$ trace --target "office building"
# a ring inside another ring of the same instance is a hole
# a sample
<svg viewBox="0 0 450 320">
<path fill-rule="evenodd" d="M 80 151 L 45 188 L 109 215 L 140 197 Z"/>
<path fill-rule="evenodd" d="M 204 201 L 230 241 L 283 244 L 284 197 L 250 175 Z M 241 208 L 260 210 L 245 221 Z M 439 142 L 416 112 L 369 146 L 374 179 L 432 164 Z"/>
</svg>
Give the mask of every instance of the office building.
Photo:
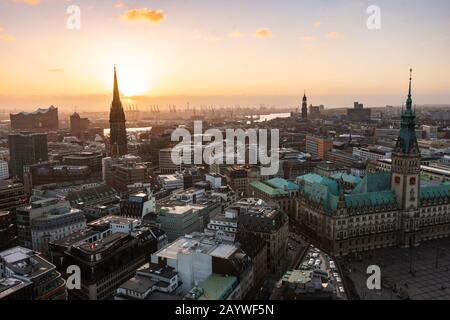
<svg viewBox="0 0 450 320">
<path fill-rule="evenodd" d="M 25 188 L 28 193 L 31 193 L 33 188 L 43 185 L 52 184 L 59 184 L 70 183 L 79 184 L 90 180 L 92 173 L 88 166 L 59 165 L 52 162 L 47 162 L 26 166 L 25 165 L 24 176 L 24 182 Z"/>
<path fill-rule="evenodd" d="M 84 151 L 79 153 L 74 154 L 65 156 L 62 158 L 62 162 L 64 165 L 75 166 L 88 166 L 92 173 L 102 173 L 102 159 L 103 155 L 100 153 L 92 152 L 88 152 Z"/>
<path fill-rule="evenodd" d="M 0 278 L 10 278 L 19 280 L 24 284 L 31 284 L 32 290 L 32 300 L 66 300 L 67 296 L 66 283 L 57 270 L 55 266 L 45 259 L 38 253 L 27 248 L 19 247 L 15 247 L 4 251 L 0 252 Z"/>
<path fill-rule="evenodd" d="M 183 165 L 179 164 L 175 164 L 172 160 L 172 148 L 165 148 L 160 150 L 159 151 L 159 169 L 161 174 L 172 174 L 178 171 L 181 171 Z"/>
<path fill-rule="evenodd" d="M 24 171 L 25 166 L 47 161 L 48 161 L 48 155 L 47 134 L 10 134 L 8 137 L 10 156 L 10 173 L 11 177 L 15 177 L 23 181 Z"/>
<path fill-rule="evenodd" d="M 33 287 L 31 282 L 22 281 L 18 279 L 12 278 L 0 278 L 0 300 L 21 300 L 19 301 L 33 300 Z"/>
<path fill-rule="evenodd" d="M 147 193 L 141 192 L 134 194 L 130 194 L 127 198 L 122 200 L 120 204 L 120 215 L 128 217 L 131 217 L 143 219 L 147 215 L 152 213 L 156 213 L 156 200 L 153 196 Z"/>
<path fill-rule="evenodd" d="M 287 252 L 287 245 L 289 229 L 289 220 L 286 214 L 278 209 L 267 205 L 262 202 L 257 202 L 253 204 L 242 205 L 238 217 L 238 230 L 239 238 L 244 239 L 249 239 L 248 234 L 258 237 L 259 240 L 267 244 L 267 269 L 271 272 L 275 272 L 280 271 L 286 258 Z"/>
<path fill-rule="evenodd" d="M 0 251 L 10 248 L 17 244 L 17 235 L 15 221 L 13 219 L 13 215 L 8 211 L 0 211 Z"/>
<path fill-rule="evenodd" d="M 164 205 L 159 209 L 158 214 L 158 221 L 161 225 L 161 229 L 166 233 L 169 241 L 173 241 L 180 237 L 190 233 L 195 232 L 201 231 L 203 222 L 199 215 L 199 212 L 193 207 L 189 205 L 174 205 L 168 206 Z"/>
<path fill-rule="evenodd" d="M 226 299 L 231 295 L 235 299 L 240 299 L 246 295 L 253 286 L 253 272 L 251 260 L 249 256 L 234 244 L 230 243 L 224 243 L 202 233 L 193 233 L 179 238 L 155 253 L 151 257 L 151 263 L 171 267 L 178 273 L 178 277 L 181 282 L 180 291 L 181 294 L 188 294 L 194 290 L 201 288 L 207 291 L 210 295 L 206 295 L 202 299 L 210 300 L 221 299 Z M 237 290 L 233 294 L 229 293 L 225 295 L 218 294 L 221 290 L 217 292 L 209 291 L 210 286 L 215 287 L 212 282 L 222 282 L 224 277 L 236 277 L 237 283 L 232 287 Z"/>
<path fill-rule="evenodd" d="M 48 242 L 61 238 L 86 227 L 86 219 L 81 210 L 71 208 L 69 201 L 64 201 L 54 198 L 45 198 L 43 199 L 33 199 L 29 205 L 17 209 L 16 213 L 18 233 L 18 240 L 20 245 L 47 254 L 48 252 Z"/>
<path fill-rule="evenodd" d="M 79 265 L 82 274 L 81 283 L 82 289 L 69 291 L 72 299 L 99 300 L 112 299 L 119 286 L 134 276 L 137 269 L 146 263 L 152 253 L 158 250 L 158 245 L 162 238 L 166 239 L 164 233 L 151 227 L 143 226 L 140 219 L 128 218 L 116 216 L 108 216 L 87 224 L 90 229 L 50 243 L 50 253 L 54 260 L 58 260 L 58 267 L 64 272 L 69 265 Z"/>
<path fill-rule="evenodd" d="M 1 160 L 0 161 L 0 180 L 7 179 L 10 177 L 9 170 L 9 165 L 7 161 Z"/>
<path fill-rule="evenodd" d="M 310 154 L 313 159 L 320 159 L 325 160 L 327 156 L 328 151 L 330 151 L 333 147 L 333 141 L 326 138 L 319 137 L 310 135 L 309 135 L 307 136 L 306 137 L 306 152 Z"/>
<path fill-rule="evenodd" d="M 184 185 L 184 178 L 182 174 L 177 173 L 173 174 L 158 175 L 158 182 L 162 188 L 166 190 L 170 190 L 183 189 Z"/>
<path fill-rule="evenodd" d="M 178 278 L 178 274 L 172 267 L 151 263 L 147 263 L 138 269 L 135 276 L 121 285 L 117 290 L 114 299 L 117 300 L 181 300 L 182 296 L 178 294 L 178 290 L 180 282 Z"/>
<path fill-rule="evenodd" d="M 347 117 L 349 121 L 366 122 L 371 120 L 371 109 L 364 108 L 363 104 L 358 103 L 360 102 L 355 102 L 354 104 L 354 108 L 352 109 L 348 109 L 347 112 Z"/>
</svg>

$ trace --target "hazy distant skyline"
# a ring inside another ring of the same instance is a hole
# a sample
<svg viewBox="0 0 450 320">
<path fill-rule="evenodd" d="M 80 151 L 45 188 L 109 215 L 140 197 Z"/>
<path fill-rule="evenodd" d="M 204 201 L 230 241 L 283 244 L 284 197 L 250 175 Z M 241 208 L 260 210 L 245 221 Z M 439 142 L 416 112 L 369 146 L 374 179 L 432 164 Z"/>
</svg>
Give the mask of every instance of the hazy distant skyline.
<svg viewBox="0 0 450 320">
<path fill-rule="evenodd" d="M 173 103 L 184 109 L 186 102 L 222 105 L 245 104 L 287 107 L 297 106 L 305 88 L 312 104 L 323 104 L 329 107 L 350 107 L 357 99 L 368 106 L 399 105 L 405 101 L 409 67 L 414 69 L 414 99 L 417 104 L 450 103 L 450 2 L 446 0 L 383 0 L 375 1 L 329 0 L 255 1 L 157 0 L 153 1 L 71 0 L 0 0 L 0 107 L 31 109 L 52 104 L 68 109 L 76 105 L 79 110 L 108 110 L 112 88 L 113 65 L 117 64 L 120 88 L 125 95 L 150 96 L 139 100 L 144 111 L 148 103 Z M 366 27 L 367 7 L 376 3 L 381 9 L 381 30 L 370 30 Z M 76 3 L 81 9 L 81 30 L 68 30 L 66 7 Z"/>
</svg>

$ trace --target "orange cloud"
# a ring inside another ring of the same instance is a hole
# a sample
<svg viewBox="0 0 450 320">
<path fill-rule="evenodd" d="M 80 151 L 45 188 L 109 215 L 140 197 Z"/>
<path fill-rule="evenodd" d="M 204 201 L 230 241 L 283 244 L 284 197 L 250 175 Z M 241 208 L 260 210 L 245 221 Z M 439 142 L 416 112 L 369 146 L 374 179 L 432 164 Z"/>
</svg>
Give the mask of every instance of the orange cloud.
<svg viewBox="0 0 450 320">
<path fill-rule="evenodd" d="M 307 35 L 308 36 L 304 36 L 301 38 L 305 41 L 313 41 L 317 38 L 315 36 L 311 36 Z"/>
<path fill-rule="evenodd" d="M 52 68 L 48 70 L 49 72 L 54 73 L 64 73 L 65 71 L 64 69 L 58 68 Z"/>
<path fill-rule="evenodd" d="M 267 28 L 261 28 L 256 31 L 255 35 L 260 38 L 268 38 L 272 37 L 272 32 Z"/>
<path fill-rule="evenodd" d="M 37 5 L 41 3 L 41 0 L 14 0 L 14 2 L 19 3 L 23 3 L 33 6 Z"/>
<path fill-rule="evenodd" d="M 239 38 L 243 36 L 243 34 L 239 31 L 235 31 L 228 33 L 228 36 L 234 38 Z"/>
<path fill-rule="evenodd" d="M 129 10 L 124 14 L 124 18 L 129 21 L 144 20 L 154 23 L 160 23 L 166 19 L 166 14 L 161 10 L 150 10 L 146 8 L 142 8 L 144 9 L 135 9 Z"/>
<path fill-rule="evenodd" d="M 327 38 L 336 40 L 337 39 L 343 38 L 341 37 L 344 36 L 340 33 L 335 31 L 331 32 L 330 31 L 327 35 Z"/>
<path fill-rule="evenodd" d="M 10 41 L 14 40 L 14 37 L 6 32 L 1 26 L 0 28 L 0 42 L 3 41 Z"/>
</svg>

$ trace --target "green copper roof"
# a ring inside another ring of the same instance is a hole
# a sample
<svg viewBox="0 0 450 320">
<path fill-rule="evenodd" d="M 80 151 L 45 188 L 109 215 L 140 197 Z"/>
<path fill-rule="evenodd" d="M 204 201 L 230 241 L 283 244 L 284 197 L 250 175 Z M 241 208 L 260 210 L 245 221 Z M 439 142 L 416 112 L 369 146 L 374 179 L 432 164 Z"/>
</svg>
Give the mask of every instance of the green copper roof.
<svg viewBox="0 0 450 320">
<path fill-rule="evenodd" d="M 439 186 L 426 186 L 421 188 L 420 191 L 420 200 L 428 200 L 443 197 L 450 197 L 450 184 L 446 183 Z"/>
<path fill-rule="evenodd" d="M 289 191 L 297 191 L 299 190 L 299 186 L 296 184 L 290 181 L 280 178 L 276 178 L 266 181 L 266 185 L 267 184 L 275 188 L 281 189 Z"/>
<path fill-rule="evenodd" d="M 274 188 L 271 186 L 265 183 L 259 181 L 255 181 L 249 184 L 260 191 L 267 194 L 271 196 L 284 196 L 288 195 L 288 192 L 284 190 L 276 188 Z"/>
<path fill-rule="evenodd" d="M 419 153 L 419 149 L 415 130 L 416 126 L 415 119 L 415 113 L 412 108 L 412 101 L 411 86 L 412 76 L 410 76 L 409 88 L 408 97 L 406 103 L 406 110 L 402 112 L 401 121 L 401 127 L 395 148 L 395 152 L 401 152 L 405 154 L 408 154 L 416 152 Z"/>
<path fill-rule="evenodd" d="M 338 183 L 334 180 L 321 176 L 317 174 L 307 174 L 297 178 L 297 181 L 303 185 L 302 189 L 305 194 L 311 201 L 325 205 L 324 206 L 324 210 L 329 213 L 336 212 L 339 200 L 339 188 Z"/>
<path fill-rule="evenodd" d="M 386 191 L 391 190 L 391 178 L 392 174 L 389 172 L 376 172 L 378 173 L 367 174 L 352 192 L 352 194 L 357 194 L 375 192 Z"/>
<path fill-rule="evenodd" d="M 297 182 L 305 185 L 308 184 L 321 184 L 327 186 L 330 190 L 330 191 L 338 196 L 339 192 L 338 185 L 336 181 L 320 175 L 312 173 L 297 177 Z"/>
<path fill-rule="evenodd" d="M 379 172 L 381 173 L 370 174 L 360 181 L 357 187 L 353 190 L 351 194 L 344 195 L 346 206 L 349 208 L 360 208 L 373 206 L 392 205 L 396 205 L 396 197 L 394 192 L 390 190 L 391 173 Z M 309 174 L 304 176 L 298 177 L 298 181 L 304 183 L 303 191 L 310 200 L 324 205 L 324 210 L 332 215 L 337 210 L 339 201 L 339 191 L 338 182 L 316 174 Z M 357 179 L 350 181 L 357 181 Z"/>
<path fill-rule="evenodd" d="M 302 190 L 303 190 L 307 197 L 312 201 L 316 203 L 323 204 L 326 212 L 332 212 L 336 211 L 339 200 L 339 195 L 334 193 L 330 190 L 330 186 L 324 184 L 316 183 L 307 183 Z"/>
<path fill-rule="evenodd" d="M 347 207 L 351 208 L 355 208 L 375 206 L 388 205 L 392 205 L 396 204 L 396 197 L 395 192 L 391 191 L 382 191 L 378 192 L 374 192 L 346 195 L 345 199 Z"/>
<path fill-rule="evenodd" d="M 346 183 L 358 185 L 362 180 L 361 178 L 353 175 L 350 175 L 346 173 L 339 172 L 332 175 L 331 178 L 335 180 L 342 180 Z"/>
</svg>

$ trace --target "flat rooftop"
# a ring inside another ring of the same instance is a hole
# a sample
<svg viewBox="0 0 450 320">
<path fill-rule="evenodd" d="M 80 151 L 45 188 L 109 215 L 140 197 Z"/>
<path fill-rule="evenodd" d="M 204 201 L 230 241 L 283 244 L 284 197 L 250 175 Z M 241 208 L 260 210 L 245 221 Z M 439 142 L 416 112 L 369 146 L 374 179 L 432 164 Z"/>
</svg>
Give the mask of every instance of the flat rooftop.
<svg viewBox="0 0 450 320">
<path fill-rule="evenodd" d="M 56 240 L 51 242 L 56 245 L 65 247 L 69 247 L 94 235 L 98 233 L 97 231 L 93 231 L 93 230 L 89 228 L 85 228 L 87 229 L 80 230 L 69 235 L 61 239 Z"/>
<path fill-rule="evenodd" d="M 146 273 L 150 274 L 154 274 L 167 279 L 170 279 L 177 275 L 177 273 L 174 268 L 170 267 L 171 266 L 157 264 L 153 263 L 147 263 L 141 267 L 137 270 L 138 273 L 142 273 L 146 274 Z"/>
<path fill-rule="evenodd" d="M 101 225 L 114 223 L 115 224 L 121 224 L 126 225 L 133 224 L 135 225 L 140 223 L 140 219 L 123 217 L 121 216 L 110 215 L 105 217 L 104 217 L 91 222 L 87 225 L 92 226 L 99 226 Z"/>
<path fill-rule="evenodd" d="M 173 242 L 159 251 L 154 254 L 159 257 L 173 260 L 177 258 L 177 253 L 184 254 L 191 254 L 194 252 L 199 252 L 207 254 L 211 252 L 217 246 L 216 242 L 208 238 L 204 237 L 195 237 L 190 238 L 185 236 L 177 239 Z"/>
<path fill-rule="evenodd" d="M 231 256 L 236 252 L 237 248 L 235 245 L 227 244 L 219 244 L 210 254 L 210 255 L 215 257 L 227 259 Z"/>
<path fill-rule="evenodd" d="M 55 269 L 55 266 L 46 260 L 41 257 L 34 251 L 23 247 L 16 247 L 0 252 L 0 256 L 5 262 L 8 267 L 13 270 L 16 274 L 30 278 L 33 278 L 49 271 Z"/>
<path fill-rule="evenodd" d="M 147 277 L 143 276 L 136 275 L 121 285 L 119 288 L 136 292 L 143 294 L 152 289 L 158 282 L 151 279 Z"/>
<path fill-rule="evenodd" d="M 100 240 L 93 243 L 84 243 L 79 245 L 78 248 L 83 251 L 89 254 L 91 254 L 105 250 L 112 246 L 116 242 L 123 238 L 128 236 L 128 234 L 119 232 L 117 232 Z"/>
<path fill-rule="evenodd" d="M 171 206 L 167 206 L 161 207 L 161 210 L 167 211 L 168 214 L 175 215 L 183 215 L 189 213 L 193 208 L 192 206 L 188 205 L 175 205 Z"/>
</svg>

